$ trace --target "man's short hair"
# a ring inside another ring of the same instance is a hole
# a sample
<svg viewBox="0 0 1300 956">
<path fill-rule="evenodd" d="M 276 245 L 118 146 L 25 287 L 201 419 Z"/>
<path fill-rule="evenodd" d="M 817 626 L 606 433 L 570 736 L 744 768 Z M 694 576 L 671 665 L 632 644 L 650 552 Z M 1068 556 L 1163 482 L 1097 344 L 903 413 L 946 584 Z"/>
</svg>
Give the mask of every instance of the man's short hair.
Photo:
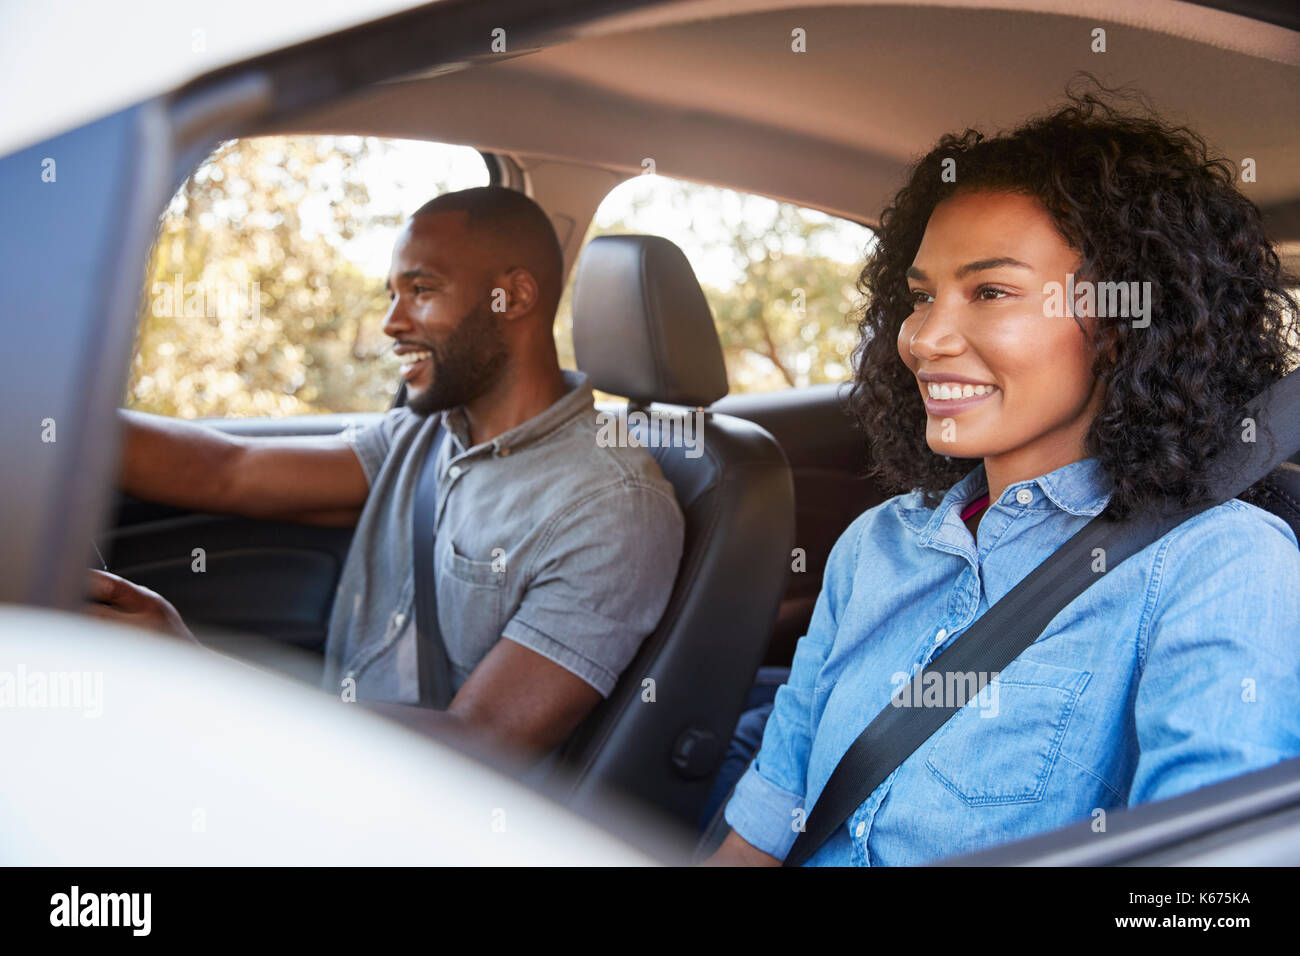
<svg viewBox="0 0 1300 956">
<path fill-rule="evenodd" d="M 443 193 L 418 208 L 411 218 L 439 212 L 462 211 L 467 213 L 466 229 L 486 237 L 495 247 L 511 249 L 510 265 L 527 268 L 538 282 L 543 305 L 553 313 L 562 294 L 563 251 L 551 220 L 536 202 L 521 192 L 506 187 L 490 185 Z"/>
</svg>

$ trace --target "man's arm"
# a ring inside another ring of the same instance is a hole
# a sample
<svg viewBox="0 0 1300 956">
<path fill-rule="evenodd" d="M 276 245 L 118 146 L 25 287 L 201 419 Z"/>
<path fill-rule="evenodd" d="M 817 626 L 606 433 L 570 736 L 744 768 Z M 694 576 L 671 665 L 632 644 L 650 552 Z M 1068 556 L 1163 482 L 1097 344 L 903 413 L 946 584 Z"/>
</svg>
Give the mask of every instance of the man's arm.
<svg viewBox="0 0 1300 956">
<path fill-rule="evenodd" d="M 496 745 L 534 759 L 556 748 L 613 688 L 646 636 L 654 629 L 667 603 L 681 555 L 684 523 L 675 499 L 659 488 L 616 484 L 585 498 L 585 507 L 567 512 L 551 530 L 553 545 L 549 557 L 541 562 L 519 607 L 488 654 L 479 662 L 453 700 L 447 713 L 480 732 Z"/>
<path fill-rule="evenodd" d="M 447 712 L 473 730 L 475 736 L 496 747 L 527 758 L 540 758 L 560 744 L 602 699 L 601 694 L 587 682 L 553 661 L 507 638 L 498 641 L 471 673 L 454 697 Z"/>
<path fill-rule="evenodd" d="M 120 479 L 123 490 L 134 497 L 192 510 L 233 514 L 254 518 L 332 525 L 355 524 L 369 491 L 365 472 L 350 445 L 338 437 L 250 438 L 229 435 L 204 425 L 119 409 L 124 432 L 124 448 Z"/>
</svg>

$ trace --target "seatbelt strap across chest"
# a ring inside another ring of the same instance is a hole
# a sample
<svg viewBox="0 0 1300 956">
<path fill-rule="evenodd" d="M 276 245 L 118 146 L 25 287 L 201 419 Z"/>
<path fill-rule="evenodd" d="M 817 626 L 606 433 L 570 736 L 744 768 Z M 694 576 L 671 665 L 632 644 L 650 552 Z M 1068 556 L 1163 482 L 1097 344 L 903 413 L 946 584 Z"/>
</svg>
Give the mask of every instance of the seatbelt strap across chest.
<svg viewBox="0 0 1300 956">
<path fill-rule="evenodd" d="M 418 479 L 413 509 L 412 527 L 414 594 L 416 613 L 416 643 L 420 706 L 444 711 L 449 706 L 452 696 L 450 666 L 438 618 L 434 562 L 437 506 L 438 502 L 438 464 L 441 447 L 447 435 L 440 416 Z"/>
</svg>

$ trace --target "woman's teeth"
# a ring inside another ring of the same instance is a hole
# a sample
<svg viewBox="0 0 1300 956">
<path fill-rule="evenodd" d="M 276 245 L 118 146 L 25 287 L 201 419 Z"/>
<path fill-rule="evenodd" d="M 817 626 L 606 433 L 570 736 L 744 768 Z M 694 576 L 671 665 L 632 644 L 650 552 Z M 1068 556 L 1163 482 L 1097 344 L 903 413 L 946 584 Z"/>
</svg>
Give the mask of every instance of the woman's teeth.
<svg viewBox="0 0 1300 956">
<path fill-rule="evenodd" d="M 938 400 L 950 400 L 987 394 L 996 390 L 996 386 L 986 385 L 977 385 L 954 383 L 927 383 L 928 392 L 931 398 Z"/>
</svg>

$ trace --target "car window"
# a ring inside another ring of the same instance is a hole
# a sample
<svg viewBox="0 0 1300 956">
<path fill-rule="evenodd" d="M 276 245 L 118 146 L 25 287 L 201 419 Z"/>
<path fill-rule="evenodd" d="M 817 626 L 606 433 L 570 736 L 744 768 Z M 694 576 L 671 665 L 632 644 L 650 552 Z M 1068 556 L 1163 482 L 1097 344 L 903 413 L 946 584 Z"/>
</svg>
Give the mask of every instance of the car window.
<svg viewBox="0 0 1300 956">
<path fill-rule="evenodd" d="M 621 183 L 606 196 L 594 216 L 585 241 L 605 234 L 640 233 L 664 236 L 680 246 L 694 270 L 714 314 L 723 349 L 732 393 L 760 392 L 847 380 L 851 374 L 851 353 L 857 341 L 855 310 L 858 300 L 855 283 L 873 234 L 866 226 L 810 209 L 749 194 L 646 174 Z M 563 364 L 573 365 L 571 300 L 572 275 L 557 316 L 556 337 Z"/>
<path fill-rule="evenodd" d="M 489 184 L 489 174 L 481 153 L 469 148 L 435 143 L 353 136 L 275 136 L 224 142 L 179 189 L 164 213 L 148 267 L 135 354 L 124 404 L 128 408 L 185 418 L 273 416 L 386 410 L 400 381 L 380 325 L 388 306 L 384 285 L 393 243 L 404 219 L 427 200 L 444 191 Z"/>
</svg>

